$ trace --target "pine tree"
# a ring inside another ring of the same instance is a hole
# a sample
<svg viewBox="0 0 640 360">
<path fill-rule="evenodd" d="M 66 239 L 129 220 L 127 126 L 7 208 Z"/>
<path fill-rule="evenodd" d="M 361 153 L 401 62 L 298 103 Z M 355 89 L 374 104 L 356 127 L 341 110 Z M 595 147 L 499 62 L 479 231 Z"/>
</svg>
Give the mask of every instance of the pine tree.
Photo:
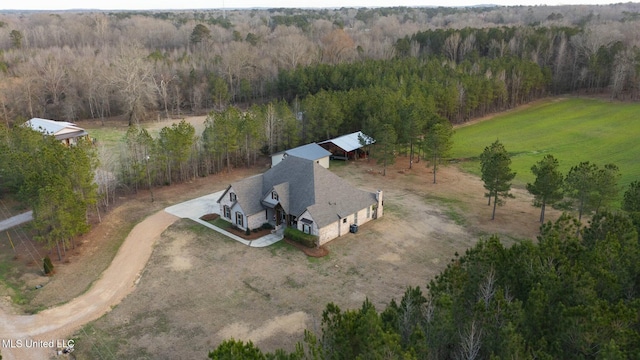
<svg viewBox="0 0 640 360">
<path fill-rule="evenodd" d="M 492 221 L 495 217 L 496 206 L 504 203 L 504 198 L 513 197 L 510 192 L 511 186 L 511 182 L 517 173 L 512 172 L 510 167 L 511 161 L 509 154 L 498 139 L 492 144 L 485 148 L 483 152 L 480 156 L 482 177 L 485 189 L 489 191 L 484 195 L 489 198 L 488 205 L 491 205 L 491 199 L 494 198 L 494 205 L 492 215 Z"/>
<path fill-rule="evenodd" d="M 428 132 L 424 140 L 425 146 L 425 153 L 430 160 L 433 172 L 433 183 L 436 184 L 436 175 L 438 164 L 442 163 L 442 159 L 449 156 L 452 146 L 452 138 L 454 131 L 452 126 L 448 121 L 445 121 L 434 124 Z"/>
<path fill-rule="evenodd" d="M 559 161 L 552 155 L 546 155 L 544 158 L 532 166 L 531 171 L 536 177 L 534 184 L 528 183 L 526 186 L 528 192 L 534 195 L 534 206 L 541 208 L 540 218 L 540 222 L 544 223 L 545 210 L 547 204 L 552 205 L 562 199 L 563 195 L 562 187 L 563 183 L 563 176 L 559 169 Z"/>
<path fill-rule="evenodd" d="M 625 192 L 622 204 L 622 209 L 629 212 L 640 212 L 640 181 L 635 181 L 630 184 L 628 188 Z"/>
<path fill-rule="evenodd" d="M 597 165 L 586 162 L 582 162 L 576 166 L 573 166 L 568 173 L 565 179 L 566 194 L 576 202 L 579 214 L 578 219 L 580 221 L 584 212 L 590 208 L 590 196 L 595 190 L 595 178 L 597 170 Z"/>
<path fill-rule="evenodd" d="M 387 166 L 393 164 L 395 161 L 395 148 L 397 140 L 396 133 L 394 127 L 390 124 L 383 124 L 380 128 L 380 130 L 376 139 L 376 149 L 374 157 L 377 158 L 378 164 L 383 164 L 383 176 L 386 176 L 386 170 Z"/>
<path fill-rule="evenodd" d="M 613 164 L 608 164 L 601 168 L 596 165 L 589 162 L 583 162 L 571 168 L 565 179 L 565 185 L 568 196 L 574 200 L 578 209 L 580 221 L 585 212 L 595 210 L 596 213 L 617 197 L 618 191 L 617 183 L 619 178 L 619 170 L 617 166 Z"/>
<path fill-rule="evenodd" d="M 43 262 L 43 266 L 44 274 L 47 275 L 52 275 L 54 270 L 54 266 L 49 256 L 48 255 L 44 258 Z"/>
</svg>

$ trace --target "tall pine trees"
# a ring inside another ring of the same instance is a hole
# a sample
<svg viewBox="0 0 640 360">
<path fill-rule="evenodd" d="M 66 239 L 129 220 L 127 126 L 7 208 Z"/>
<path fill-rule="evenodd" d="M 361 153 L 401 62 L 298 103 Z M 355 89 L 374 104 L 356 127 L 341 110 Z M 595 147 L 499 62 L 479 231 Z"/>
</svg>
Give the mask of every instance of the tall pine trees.
<svg viewBox="0 0 640 360">
<path fill-rule="evenodd" d="M 540 222 L 544 223 L 545 210 L 547 204 L 551 205 L 563 199 L 563 174 L 558 170 L 559 162 L 554 156 L 549 154 L 532 166 L 531 171 L 536 177 L 534 183 L 527 183 L 526 190 L 534 196 L 534 206 L 541 207 Z"/>
<path fill-rule="evenodd" d="M 511 159 L 508 153 L 500 141 L 497 139 L 494 143 L 484 149 L 483 153 L 480 155 L 482 178 L 486 191 L 485 196 L 489 198 L 488 205 L 491 205 L 491 200 L 493 197 L 494 203 L 492 214 L 492 220 L 495 219 L 496 206 L 503 204 L 505 198 L 514 196 L 510 193 L 511 186 L 511 182 L 517 173 L 512 172 L 510 167 Z"/>
</svg>

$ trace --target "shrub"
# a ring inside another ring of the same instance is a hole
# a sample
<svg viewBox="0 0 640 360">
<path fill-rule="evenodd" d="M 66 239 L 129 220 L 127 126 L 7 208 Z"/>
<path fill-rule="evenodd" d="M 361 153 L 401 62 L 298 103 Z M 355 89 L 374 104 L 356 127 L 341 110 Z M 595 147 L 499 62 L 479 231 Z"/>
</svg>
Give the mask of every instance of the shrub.
<svg viewBox="0 0 640 360">
<path fill-rule="evenodd" d="M 310 248 L 318 247 L 318 237 L 314 235 L 308 234 L 296 229 L 292 228 L 286 228 L 284 232 L 285 237 L 293 241 L 301 244 Z"/>
<path fill-rule="evenodd" d="M 245 235 L 251 235 L 251 230 L 247 227 L 245 230 Z"/>
<path fill-rule="evenodd" d="M 54 267 L 51 260 L 49 256 L 48 255 L 44 258 L 43 262 L 44 274 L 47 275 L 52 275 L 53 273 Z"/>
<path fill-rule="evenodd" d="M 274 226 L 271 224 L 267 222 L 266 222 L 262 224 L 261 228 L 265 230 L 270 230 L 274 229 Z"/>
</svg>

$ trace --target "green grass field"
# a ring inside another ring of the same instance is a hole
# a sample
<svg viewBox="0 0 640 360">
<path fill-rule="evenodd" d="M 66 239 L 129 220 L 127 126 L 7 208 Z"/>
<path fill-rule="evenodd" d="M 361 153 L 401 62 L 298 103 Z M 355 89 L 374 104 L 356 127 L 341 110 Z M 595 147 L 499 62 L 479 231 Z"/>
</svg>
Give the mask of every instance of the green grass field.
<svg viewBox="0 0 640 360">
<path fill-rule="evenodd" d="M 559 160 L 561 169 L 566 174 L 571 167 L 583 161 L 589 161 L 600 166 L 609 163 L 615 163 L 620 169 L 621 195 L 631 181 L 640 180 L 640 103 L 621 103 L 592 99 L 571 98 L 563 99 L 555 98 L 535 103 L 530 106 L 508 112 L 489 120 L 456 129 L 452 154 L 453 158 L 463 160 L 461 164 L 462 168 L 475 174 L 480 174 L 479 156 L 486 147 L 498 138 L 512 155 L 512 169 L 517 172 L 514 185 L 521 186 L 535 179 L 529 168 L 547 154 L 552 154 Z"/>
</svg>

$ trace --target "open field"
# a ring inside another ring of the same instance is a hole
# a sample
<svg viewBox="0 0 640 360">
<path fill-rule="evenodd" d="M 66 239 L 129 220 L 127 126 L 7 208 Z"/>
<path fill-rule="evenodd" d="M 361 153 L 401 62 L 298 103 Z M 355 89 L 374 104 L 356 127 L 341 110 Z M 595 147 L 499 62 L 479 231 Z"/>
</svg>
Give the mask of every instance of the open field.
<svg viewBox="0 0 640 360">
<path fill-rule="evenodd" d="M 499 139 L 512 156 L 512 169 L 518 173 L 513 183 L 521 185 L 534 181 L 534 177 L 530 170 L 531 166 L 547 154 L 553 154 L 560 162 L 561 170 L 566 173 L 571 167 L 583 161 L 589 161 L 601 166 L 608 163 L 613 163 L 619 166 L 621 174 L 620 183 L 624 191 L 630 182 L 640 179 L 640 140 L 640 104 L 613 102 L 595 99 L 575 98 L 553 98 L 536 102 L 527 106 L 495 116 L 491 121 L 481 121 L 456 129 L 452 157 L 460 159 L 472 159 L 461 164 L 464 169 L 476 174 L 480 172 L 477 158 L 486 146 Z"/>
<path fill-rule="evenodd" d="M 120 120 L 106 120 L 104 126 L 101 121 L 97 120 L 83 120 L 76 123 L 87 130 L 92 138 L 96 139 L 98 143 L 108 148 L 117 150 L 126 135 L 128 128 L 128 122 Z M 196 135 L 200 135 L 204 130 L 204 122 L 208 116 L 185 116 L 184 118 L 166 119 L 141 123 L 141 126 L 148 130 L 151 136 L 156 138 L 163 127 L 169 127 L 174 123 L 176 123 L 183 119 L 192 125 L 196 131 Z"/>
</svg>

